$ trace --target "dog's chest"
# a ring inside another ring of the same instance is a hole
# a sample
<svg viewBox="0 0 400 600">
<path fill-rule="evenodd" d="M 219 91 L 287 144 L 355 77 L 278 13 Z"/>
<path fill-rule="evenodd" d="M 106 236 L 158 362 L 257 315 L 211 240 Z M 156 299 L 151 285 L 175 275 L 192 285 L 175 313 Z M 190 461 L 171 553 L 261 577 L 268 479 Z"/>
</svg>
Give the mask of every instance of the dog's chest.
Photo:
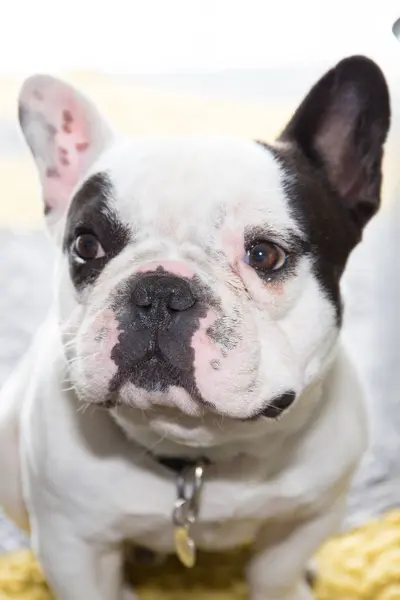
<svg viewBox="0 0 400 600">
<path fill-rule="evenodd" d="M 236 474 L 232 471 L 223 475 L 216 470 L 206 470 L 203 487 L 200 496 L 198 517 L 195 523 L 190 526 L 191 535 L 198 548 L 220 550 L 246 544 L 253 541 L 262 523 L 281 518 L 299 508 L 299 498 L 292 494 L 290 485 L 285 485 L 284 481 L 272 482 L 262 477 L 262 468 L 254 468 L 252 473 L 245 475 L 238 470 Z M 160 552 L 169 552 L 173 550 L 174 528 L 173 516 L 174 504 L 178 496 L 177 477 L 172 472 L 169 477 L 156 478 L 152 477 L 144 477 L 141 483 L 141 494 L 133 498 L 129 517 L 125 515 L 122 525 L 128 537 L 139 544 Z"/>
<path fill-rule="evenodd" d="M 194 543 L 197 548 L 205 550 L 213 550 L 217 551 L 237 547 L 251 543 L 255 538 L 260 525 L 259 521 L 253 518 L 236 520 L 236 519 L 207 522 L 200 521 L 190 527 L 188 532 Z M 167 553 L 174 552 L 175 548 L 174 543 L 174 527 L 171 519 L 164 519 L 158 522 L 154 522 L 142 523 L 146 528 L 146 532 L 142 534 L 138 533 L 132 537 L 132 541 L 137 544 L 161 553 Z"/>
</svg>

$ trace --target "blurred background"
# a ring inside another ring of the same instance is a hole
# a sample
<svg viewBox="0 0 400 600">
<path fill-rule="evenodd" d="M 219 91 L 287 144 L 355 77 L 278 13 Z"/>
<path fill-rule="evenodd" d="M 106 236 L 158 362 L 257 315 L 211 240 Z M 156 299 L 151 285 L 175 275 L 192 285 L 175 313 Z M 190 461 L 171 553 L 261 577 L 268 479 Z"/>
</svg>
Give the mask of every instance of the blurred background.
<svg viewBox="0 0 400 600">
<path fill-rule="evenodd" d="M 375 1 L 341 0 L 331 3 L 312 0 L 274 2 L 266 0 L 101 0 L 70 0 L 66 3 L 49 0 L 13 0 L 8 3 L 4 6 L 0 27 L 0 178 L 3 198 L 0 204 L 0 225 L 41 227 L 42 217 L 34 168 L 16 127 L 16 98 L 22 78 L 36 72 L 47 72 L 66 78 L 90 94 L 117 127 L 134 135 L 212 133 L 235 134 L 270 140 L 283 126 L 303 96 L 318 77 L 336 61 L 351 53 L 364 53 L 378 61 L 392 85 L 393 105 L 397 107 L 400 54 L 400 46 L 392 32 L 393 24 L 400 15 L 400 3 L 392 0 Z M 388 153 L 385 185 L 391 187 L 396 170 Z M 391 140 L 395 138 L 396 125 L 392 130 Z"/>
</svg>

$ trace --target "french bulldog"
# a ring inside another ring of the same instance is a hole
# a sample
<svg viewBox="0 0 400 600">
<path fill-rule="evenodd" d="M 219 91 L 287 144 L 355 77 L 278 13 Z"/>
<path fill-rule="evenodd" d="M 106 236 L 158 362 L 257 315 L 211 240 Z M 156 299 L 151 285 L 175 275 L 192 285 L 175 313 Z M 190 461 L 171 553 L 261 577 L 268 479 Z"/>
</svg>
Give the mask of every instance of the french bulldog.
<svg viewBox="0 0 400 600">
<path fill-rule="evenodd" d="M 19 122 L 39 172 L 47 226 L 59 250 L 52 308 L 29 351 L 2 390 L 0 401 L 0 503 L 16 523 L 30 531 L 33 549 L 58 600 L 119 600 L 133 597 L 122 576 L 123 544 L 127 541 L 160 554 L 175 552 L 188 567 L 194 563 L 196 549 L 220 551 L 249 543 L 248 583 L 251 600 L 308 600 L 313 597 L 304 576 L 308 562 L 323 541 L 338 529 L 345 509 L 347 489 L 367 443 L 362 386 L 340 340 L 343 309 L 339 284 L 348 258 L 380 204 L 383 150 L 390 122 L 389 92 L 381 68 L 363 55 L 343 59 L 314 85 L 274 144 L 227 138 L 127 139 L 116 132 L 88 99 L 64 81 L 40 74 L 25 81 L 19 96 Z"/>
</svg>

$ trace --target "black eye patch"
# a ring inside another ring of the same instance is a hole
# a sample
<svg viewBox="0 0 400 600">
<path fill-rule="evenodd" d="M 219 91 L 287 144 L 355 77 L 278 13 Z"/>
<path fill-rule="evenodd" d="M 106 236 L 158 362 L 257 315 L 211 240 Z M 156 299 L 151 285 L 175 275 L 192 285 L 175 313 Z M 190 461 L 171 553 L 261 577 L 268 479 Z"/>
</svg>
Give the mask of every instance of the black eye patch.
<svg viewBox="0 0 400 600">
<path fill-rule="evenodd" d="M 94 282 L 109 260 L 118 255 L 126 246 L 132 238 L 132 231 L 120 221 L 112 203 L 114 192 L 110 179 L 106 173 L 97 173 L 88 179 L 78 191 L 72 201 L 68 213 L 63 245 L 64 252 L 68 254 L 69 258 L 71 279 L 78 289 Z M 81 235 L 89 234 L 95 236 L 103 249 L 105 255 L 86 262 L 79 260 L 77 255 L 73 250 L 76 239 Z"/>
</svg>

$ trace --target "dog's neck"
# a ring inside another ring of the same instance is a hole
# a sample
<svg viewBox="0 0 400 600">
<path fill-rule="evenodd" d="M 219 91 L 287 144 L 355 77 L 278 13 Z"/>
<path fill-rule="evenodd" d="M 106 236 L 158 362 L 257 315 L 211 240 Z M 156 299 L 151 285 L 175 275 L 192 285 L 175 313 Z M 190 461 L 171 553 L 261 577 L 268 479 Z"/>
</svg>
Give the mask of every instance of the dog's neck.
<svg viewBox="0 0 400 600">
<path fill-rule="evenodd" d="M 279 456 L 288 457 L 291 445 L 295 449 L 299 439 L 319 417 L 329 399 L 325 400 L 324 383 L 324 377 L 309 386 L 303 393 L 305 395 L 284 419 L 270 422 L 263 433 L 241 439 L 234 439 L 225 443 L 208 447 L 191 447 L 165 438 L 161 440 L 160 435 L 150 429 L 126 428 L 126 422 L 118 422 L 118 418 L 115 419 L 128 438 L 145 449 L 156 460 L 173 470 L 178 471 L 187 464 L 192 464 L 199 460 L 205 460 L 212 464 L 226 462 L 230 463 L 239 459 L 261 459 L 272 454 L 276 456 L 274 468 L 279 468 Z"/>
</svg>

